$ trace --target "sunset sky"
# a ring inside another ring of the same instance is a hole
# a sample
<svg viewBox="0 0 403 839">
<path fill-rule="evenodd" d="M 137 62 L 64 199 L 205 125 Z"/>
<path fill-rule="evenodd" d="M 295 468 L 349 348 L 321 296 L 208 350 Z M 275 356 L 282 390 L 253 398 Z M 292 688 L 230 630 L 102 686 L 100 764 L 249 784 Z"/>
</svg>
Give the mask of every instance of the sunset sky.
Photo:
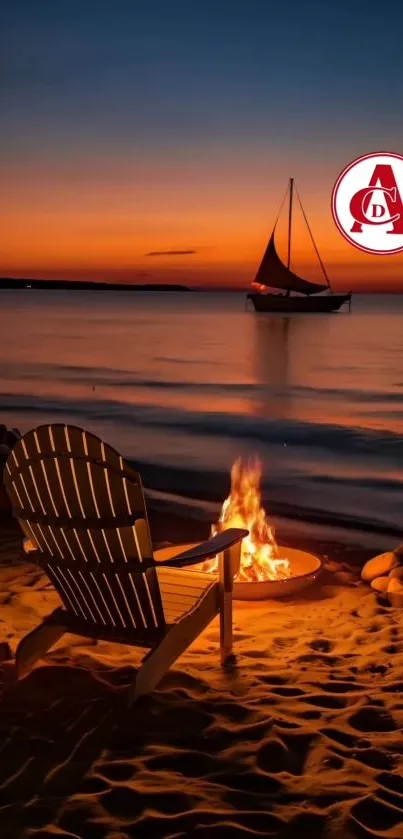
<svg viewBox="0 0 403 839">
<path fill-rule="evenodd" d="M 403 291 L 403 256 L 373 256 L 361 253 L 345 242 L 335 226 L 330 211 L 331 190 L 339 173 L 354 158 L 374 150 L 402 153 L 403 123 L 402 97 L 403 57 L 400 34 L 403 23 L 401 2 L 291 0 L 139 0 L 4 0 L 0 14 L 0 62 L 2 110 L 0 240 L 0 276 L 186 283 L 193 285 L 246 287 L 254 276 L 290 176 L 295 178 L 319 248 L 336 289 Z M 319 278 L 312 249 L 297 217 L 293 268 L 311 279 Z M 279 231 L 279 248 L 283 248 L 284 219 Z"/>
</svg>

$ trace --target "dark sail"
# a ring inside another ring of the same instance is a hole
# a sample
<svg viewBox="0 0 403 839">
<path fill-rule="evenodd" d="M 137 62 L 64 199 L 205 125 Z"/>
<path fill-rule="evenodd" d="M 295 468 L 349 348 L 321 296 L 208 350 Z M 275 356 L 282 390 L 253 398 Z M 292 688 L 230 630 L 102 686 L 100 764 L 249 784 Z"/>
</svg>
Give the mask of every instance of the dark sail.
<svg viewBox="0 0 403 839">
<path fill-rule="evenodd" d="M 328 288 L 328 284 L 323 285 L 311 282 L 299 277 L 285 266 L 277 253 L 274 240 L 274 230 L 267 247 L 253 283 L 258 285 L 302 293 L 308 295 L 316 294 L 323 291 Z"/>
</svg>

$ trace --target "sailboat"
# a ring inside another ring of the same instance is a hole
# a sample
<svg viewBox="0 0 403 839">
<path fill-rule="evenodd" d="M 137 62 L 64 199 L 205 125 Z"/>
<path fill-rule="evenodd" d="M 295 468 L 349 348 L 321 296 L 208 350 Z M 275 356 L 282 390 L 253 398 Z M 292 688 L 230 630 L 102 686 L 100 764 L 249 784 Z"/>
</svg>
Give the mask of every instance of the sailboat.
<svg viewBox="0 0 403 839">
<path fill-rule="evenodd" d="M 275 232 L 285 197 L 281 206 L 265 252 L 252 285 L 257 290 L 247 294 L 246 301 L 251 300 L 257 312 L 314 313 L 328 313 L 337 311 L 347 302 L 351 308 L 351 292 L 344 294 L 333 294 L 330 281 L 320 256 L 297 190 L 295 189 L 304 219 L 323 273 L 325 282 L 321 284 L 312 282 L 300 277 L 291 270 L 292 217 L 293 213 L 294 187 L 294 179 L 291 177 L 287 191 L 289 198 L 288 227 L 288 253 L 287 266 L 283 263 L 277 252 L 275 244 Z M 280 289 L 286 293 L 275 294 L 267 292 L 267 288 Z"/>
</svg>

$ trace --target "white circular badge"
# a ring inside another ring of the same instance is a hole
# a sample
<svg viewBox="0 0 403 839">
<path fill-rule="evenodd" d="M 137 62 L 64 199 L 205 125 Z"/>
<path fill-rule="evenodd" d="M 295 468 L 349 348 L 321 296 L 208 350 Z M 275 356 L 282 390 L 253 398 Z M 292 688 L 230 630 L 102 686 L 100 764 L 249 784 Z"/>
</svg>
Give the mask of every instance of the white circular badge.
<svg viewBox="0 0 403 839">
<path fill-rule="evenodd" d="M 332 214 L 339 231 L 348 242 L 360 250 L 374 254 L 395 254 L 403 250 L 403 156 L 393 153 L 379 152 L 362 156 L 349 164 L 338 177 L 332 193 Z"/>
</svg>

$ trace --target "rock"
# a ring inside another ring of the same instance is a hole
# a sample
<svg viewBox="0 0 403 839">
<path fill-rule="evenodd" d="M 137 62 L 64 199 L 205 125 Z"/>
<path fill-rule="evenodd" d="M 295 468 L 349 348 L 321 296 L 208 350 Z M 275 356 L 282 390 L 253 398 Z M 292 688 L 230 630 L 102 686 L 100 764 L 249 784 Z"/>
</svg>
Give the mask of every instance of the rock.
<svg viewBox="0 0 403 839">
<path fill-rule="evenodd" d="M 394 568 L 389 572 L 389 579 L 397 579 L 403 581 L 403 566 L 398 566 Z"/>
<path fill-rule="evenodd" d="M 3 444 L 5 444 L 9 446 L 9 448 L 13 448 L 20 438 L 20 436 L 14 429 L 10 429 L 8 430 L 7 430 L 3 440 Z"/>
<path fill-rule="evenodd" d="M 390 580 L 388 576 L 383 576 L 375 578 L 371 582 L 371 587 L 376 591 L 382 593 L 387 593 L 388 587 Z"/>
<path fill-rule="evenodd" d="M 403 581 L 396 578 L 391 578 L 393 579 L 389 579 L 389 583 L 387 593 L 389 601 L 393 607 L 403 607 Z"/>
<path fill-rule="evenodd" d="M 388 578 L 388 592 L 394 592 L 403 591 L 403 581 L 396 578 Z"/>
<path fill-rule="evenodd" d="M 399 560 L 396 554 L 392 551 L 378 555 L 367 561 L 362 569 L 361 576 L 363 580 L 370 582 L 376 578 L 381 577 L 387 574 L 395 567 L 399 564 Z"/>
</svg>

